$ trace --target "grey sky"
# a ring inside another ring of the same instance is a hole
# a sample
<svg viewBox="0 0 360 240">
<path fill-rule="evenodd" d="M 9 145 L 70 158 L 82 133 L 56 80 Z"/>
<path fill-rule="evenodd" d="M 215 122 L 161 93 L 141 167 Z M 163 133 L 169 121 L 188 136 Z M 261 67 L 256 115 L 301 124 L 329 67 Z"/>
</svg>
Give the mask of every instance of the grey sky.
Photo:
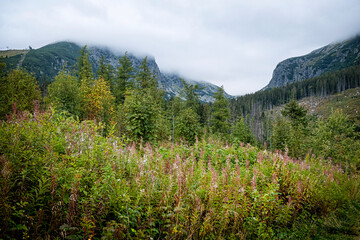
<svg viewBox="0 0 360 240">
<path fill-rule="evenodd" d="M 120 51 L 128 51 L 137 54 L 154 56 L 161 70 L 167 72 L 176 72 L 189 79 L 207 81 L 224 87 L 229 94 L 236 95 L 254 92 L 262 88 L 271 80 L 272 72 L 278 62 L 290 57 L 302 55 L 332 42 L 343 40 L 360 33 L 360 0 L 354 0 L 194 0 L 60 0 L 0 0 L 0 48 L 26 48 L 30 45 L 37 48 L 56 41 L 69 40 L 85 44 L 105 45 Z"/>
</svg>

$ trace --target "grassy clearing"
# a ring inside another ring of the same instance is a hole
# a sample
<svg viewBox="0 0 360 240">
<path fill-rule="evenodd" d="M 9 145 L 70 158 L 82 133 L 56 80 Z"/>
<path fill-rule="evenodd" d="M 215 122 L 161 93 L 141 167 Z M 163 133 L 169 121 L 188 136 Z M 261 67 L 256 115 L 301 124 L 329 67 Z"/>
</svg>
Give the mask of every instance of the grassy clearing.
<svg viewBox="0 0 360 240">
<path fill-rule="evenodd" d="M 354 89 L 350 89 L 338 94 L 332 95 L 326 98 L 322 99 L 317 107 L 316 112 L 321 116 L 327 118 L 331 114 L 331 110 L 341 109 L 344 114 L 348 115 L 351 120 L 355 122 L 356 126 L 360 126 L 360 88 L 356 88 Z"/>
<path fill-rule="evenodd" d="M 6 50 L 0 51 L 0 58 L 12 57 L 15 56 L 25 54 L 29 52 L 29 50 L 25 50 L 27 49 L 23 50 Z"/>
<path fill-rule="evenodd" d="M 299 104 L 306 107 L 310 113 L 326 119 L 331 115 L 332 111 L 338 110 L 342 110 L 343 113 L 348 116 L 350 120 L 354 122 L 358 129 L 360 126 L 360 88 L 352 88 L 354 89 L 349 89 L 337 94 L 332 95 L 325 97 L 308 97 L 300 100 Z M 274 119 L 280 115 L 285 105 L 282 105 L 266 112 Z"/>
</svg>

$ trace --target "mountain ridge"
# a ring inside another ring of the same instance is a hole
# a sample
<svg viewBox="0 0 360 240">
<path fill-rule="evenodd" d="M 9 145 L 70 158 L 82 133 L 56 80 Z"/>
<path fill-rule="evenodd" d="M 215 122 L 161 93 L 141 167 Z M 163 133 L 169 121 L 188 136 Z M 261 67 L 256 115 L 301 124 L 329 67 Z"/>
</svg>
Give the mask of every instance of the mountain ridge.
<svg viewBox="0 0 360 240">
<path fill-rule="evenodd" d="M 312 51 L 305 55 L 286 59 L 277 64 L 276 68 L 274 69 L 272 77 L 268 85 L 263 88 L 262 90 L 284 86 L 291 83 L 301 81 L 312 78 L 318 77 L 324 73 L 329 73 L 352 66 L 360 64 L 360 34 L 354 37 L 340 42 L 330 44 Z"/>
<path fill-rule="evenodd" d="M 49 44 L 37 49 L 29 49 L 25 55 L 22 51 L 18 55 L 7 57 L 3 57 L 2 59 L 7 65 L 8 69 L 19 67 L 19 65 L 30 72 L 34 73 L 40 83 L 40 84 L 47 79 L 52 80 L 65 65 L 70 69 L 74 67 L 80 54 L 80 51 L 83 45 L 69 41 L 61 41 Z M 159 88 L 165 91 L 165 97 L 170 98 L 176 96 L 180 96 L 182 90 L 184 86 L 181 80 L 182 79 L 189 84 L 193 85 L 198 84 L 200 88 L 196 92 L 199 96 L 200 101 L 205 102 L 214 102 L 214 97 L 213 96 L 219 87 L 206 81 L 198 81 L 180 77 L 179 74 L 162 72 L 156 62 L 155 58 L 152 56 L 148 56 L 147 59 L 149 69 L 154 72 L 157 79 Z M 103 46 L 90 45 L 86 48 L 89 53 L 89 60 L 92 65 L 95 74 L 99 66 L 99 61 L 101 56 L 104 56 L 106 64 L 110 64 L 115 70 L 119 65 L 119 58 L 124 55 Z M 142 59 L 130 53 L 128 55 L 132 63 L 135 70 L 140 66 Z M 229 94 L 225 93 L 228 98 L 232 97 Z"/>
</svg>

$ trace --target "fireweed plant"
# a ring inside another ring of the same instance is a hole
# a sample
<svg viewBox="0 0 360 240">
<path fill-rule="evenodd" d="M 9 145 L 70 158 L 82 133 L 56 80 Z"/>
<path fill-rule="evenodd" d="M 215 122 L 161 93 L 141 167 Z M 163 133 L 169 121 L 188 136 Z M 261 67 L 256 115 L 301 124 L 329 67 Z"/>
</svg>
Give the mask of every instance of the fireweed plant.
<svg viewBox="0 0 360 240">
<path fill-rule="evenodd" d="M 51 111 L 43 112 L 36 110 L 33 114 L 15 112 L 0 124 L 0 238 L 5 239 L 301 239 L 334 239 L 338 238 L 351 239 L 359 234 L 360 187 L 359 174 L 344 172 L 342 167 L 317 158 L 310 154 L 304 159 L 294 159 L 281 152 L 271 152 L 237 142 L 231 144 L 209 137 L 196 141 L 192 147 L 182 143 L 163 142 L 152 145 L 145 143 L 136 145 L 114 136 L 111 131 L 104 137 L 102 133 L 103 125 L 94 121 L 80 121 Z"/>
</svg>

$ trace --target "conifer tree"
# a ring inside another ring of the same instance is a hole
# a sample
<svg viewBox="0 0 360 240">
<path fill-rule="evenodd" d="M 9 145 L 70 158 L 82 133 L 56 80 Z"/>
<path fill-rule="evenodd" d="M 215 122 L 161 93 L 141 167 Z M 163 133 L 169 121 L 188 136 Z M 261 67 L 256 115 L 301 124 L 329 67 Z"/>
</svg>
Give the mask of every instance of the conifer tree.
<svg viewBox="0 0 360 240">
<path fill-rule="evenodd" d="M 201 127 L 199 123 L 199 117 L 194 111 L 192 108 L 183 108 L 177 115 L 175 119 L 175 135 L 177 139 L 181 138 L 191 144 L 195 143 L 196 137 L 200 137 L 201 131 Z"/>
<path fill-rule="evenodd" d="M 120 66 L 117 69 L 116 82 L 114 88 L 114 92 L 115 100 L 116 104 L 123 104 L 125 99 L 125 95 L 126 89 L 131 89 L 133 88 L 133 84 L 131 81 L 132 76 L 133 78 L 134 70 L 131 60 L 130 59 L 127 55 L 126 51 L 123 57 L 119 58 L 119 62 Z"/>
<path fill-rule="evenodd" d="M 104 79 L 105 83 L 106 81 L 110 87 L 111 91 L 113 91 L 114 84 L 113 77 L 113 69 L 111 65 L 109 64 L 107 64 L 106 65 L 104 56 L 101 56 L 100 60 L 99 61 L 99 67 L 97 73 L 98 78 L 100 78 Z"/>
<path fill-rule="evenodd" d="M 191 108 L 193 111 L 199 115 L 199 110 L 201 103 L 200 104 L 198 93 L 197 95 L 196 90 L 202 89 L 197 85 L 199 84 L 194 85 L 186 83 L 183 79 L 180 79 L 182 82 L 184 86 L 182 93 L 184 95 L 185 99 L 185 105 L 187 108 Z"/>
<path fill-rule="evenodd" d="M 255 139 L 249 127 L 247 126 L 243 117 L 239 117 L 234 127 L 233 128 L 233 133 L 232 131 L 233 138 L 241 142 L 246 143 L 254 144 L 255 143 Z"/>
<path fill-rule="evenodd" d="M 292 122 L 293 126 L 297 126 L 301 125 L 304 127 L 306 127 L 308 123 L 307 115 L 307 111 L 304 107 L 299 105 L 295 100 L 296 99 L 291 99 L 293 100 L 289 102 L 281 112 L 283 116 L 288 117 L 291 122 Z"/>
<path fill-rule="evenodd" d="M 128 134 L 133 141 L 138 142 L 142 140 L 145 142 L 151 141 L 155 141 L 159 139 L 158 133 L 161 126 L 160 125 L 162 116 L 161 111 L 161 106 L 158 102 L 156 98 L 148 91 L 142 92 L 136 89 L 135 89 L 128 92 L 125 99 L 124 105 L 124 109 L 126 128 Z"/>
<path fill-rule="evenodd" d="M 294 99 L 290 102 L 289 102 L 281 112 L 285 119 L 278 119 L 275 123 L 273 127 L 273 132 L 271 137 L 272 145 L 275 148 L 283 150 L 287 147 L 289 155 L 293 157 L 301 157 L 305 156 L 310 148 L 310 132 L 308 126 L 309 122 L 307 114 L 307 110 L 302 106 L 300 106 Z"/>
<path fill-rule="evenodd" d="M 77 65 L 77 74 L 80 87 L 80 118 L 83 119 L 87 119 L 90 117 L 89 114 L 89 102 L 88 95 L 90 94 L 93 83 L 94 82 L 93 75 L 92 67 L 89 61 L 89 54 L 86 49 L 87 47 L 88 46 L 84 46 L 81 50 Z"/>
<path fill-rule="evenodd" d="M 89 54 L 87 50 L 87 46 L 86 45 L 81 49 L 80 54 L 80 56 L 78 60 L 77 67 L 77 74 L 79 81 L 80 82 L 84 80 L 89 83 L 93 80 L 93 72 L 91 64 L 89 61 Z"/>
<path fill-rule="evenodd" d="M 215 99 L 215 101 L 213 104 L 211 122 L 210 120 L 211 125 L 211 129 L 213 133 L 222 135 L 222 137 L 227 137 L 229 133 L 230 127 L 230 125 L 228 121 L 230 117 L 230 110 L 228 106 L 228 101 L 225 96 L 224 91 L 222 86 L 214 95 Z"/>
<path fill-rule="evenodd" d="M 138 142 L 142 139 L 144 142 L 151 141 L 155 141 L 161 138 L 165 134 L 162 130 L 166 124 L 164 122 L 164 115 L 162 110 L 163 92 L 157 89 L 157 82 L 154 76 L 150 71 L 147 64 L 147 58 L 145 57 L 141 64 L 135 77 L 136 85 L 134 89 L 127 91 L 124 104 L 124 110 L 125 114 L 127 131 L 132 140 Z"/>
<path fill-rule="evenodd" d="M 139 65 L 138 71 L 135 77 L 135 81 L 137 85 L 136 87 L 140 89 L 153 89 L 153 90 L 157 89 L 157 85 L 158 85 L 154 75 L 150 70 L 147 63 L 147 57 L 145 57 L 141 63 L 140 67 Z"/>
<path fill-rule="evenodd" d="M 286 119 L 279 117 L 278 117 L 274 123 L 272 128 L 271 141 L 271 147 L 274 149 L 285 151 L 289 144 L 289 142 L 293 132 L 291 126 L 291 124 Z"/>
</svg>

